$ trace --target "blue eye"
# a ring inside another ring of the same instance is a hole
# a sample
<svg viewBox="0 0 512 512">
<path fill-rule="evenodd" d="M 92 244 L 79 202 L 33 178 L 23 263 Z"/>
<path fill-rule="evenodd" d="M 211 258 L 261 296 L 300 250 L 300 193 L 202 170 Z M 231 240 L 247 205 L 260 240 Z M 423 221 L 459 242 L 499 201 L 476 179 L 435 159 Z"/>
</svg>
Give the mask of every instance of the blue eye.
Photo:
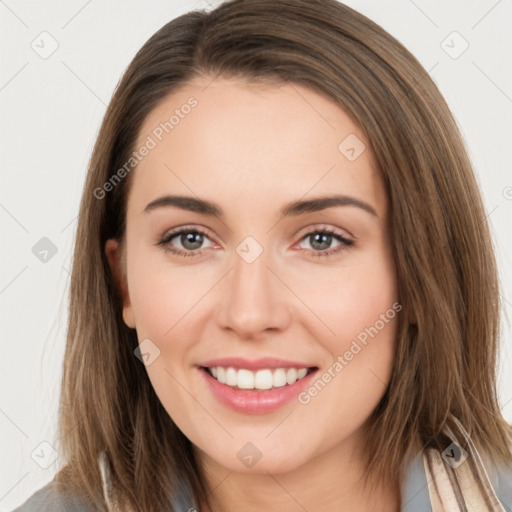
<svg viewBox="0 0 512 512">
<path fill-rule="evenodd" d="M 326 257 L 344 250 L 349 247 L 354 245 L 354 242 L 339 234 L 329 228 L 324 228 L 324 229 L 312 231 L 306 234 L 301 240 L 309 240 L 311 255 L 315 257 Z M 330 248 L 334 239 L 339 244 L 335 249 Z"/>
<path fill-rule="evenodd" d="M 205 240 L 209 240 L 212 246 L 213 244 L 204 230 L 197 228 L 184 228 L 167 234 L 157 245 L 161 246 L 165 251 L 170 253 L 179 257 L 193 257 L 201 255 Z M 300 241 L 308 240 L 311 248 L 306 250 L 314 257 L 326 257 L 344 250 L 354 245 L 353 241 L 348 239 L 340 234 L 329 228 L 323 228 L 311 231 L 302 237 Z M 337 241 L 338 245 L 331 249 L 333 241 Z M 180 247 L 175 247 L 176 241 L 182 246 Z M 173 244 L 172 240 L 176 240 Z"/>
<path fill-rule="evenodd" d="M 199 229 L 195 228 L 193 229 L 184 229 L 171 233 L 165 237 L 158 245 L 161 245 L 165 251 L 169 252 L 178 256 L 191 257 L 201 254 L 196 250 L 201 248 L 205 238 L 208 239 L 205 232 Z M 181 249 L 174 247 L 171 243 L 171 241 L 177 238 L 182 247 Z"/>
</svg>

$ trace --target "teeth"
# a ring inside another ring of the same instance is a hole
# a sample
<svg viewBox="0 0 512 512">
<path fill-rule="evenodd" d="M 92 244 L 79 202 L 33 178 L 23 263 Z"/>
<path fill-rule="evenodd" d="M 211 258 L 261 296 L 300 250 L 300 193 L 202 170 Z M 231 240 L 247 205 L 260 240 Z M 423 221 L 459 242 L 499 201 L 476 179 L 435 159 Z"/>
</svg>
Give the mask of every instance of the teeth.
<svg viewBox="0 0 512 512">
<path fill-rule="evenodd" d="M 307 370 L 306 368 L 302 368 L 297 371 L 298 375 L 297 376 L 298 379 L 300 379 L 307 375 Z"/>
<path fill-rule="evenodd" d="M 238 385 L 239 388 L 246 389 L 254 389 L 255 385 L 255 377 L 254 373 L 248 370 L 244 369 L 240 369 L 237 373 L 235 370 L 235 377 L 236 375 L 235 383 L 230 386 Z M 227 381 L 226 384 L 230 385 Z M 231 367 L 230 369 L 234 371 Z"/>
<path fill-rule="evenodd" d="M 231 367 L 226 368 L 222 367 L 211 367 L 209 370 L 212 376 L 222 383 L 232 387 L 237 387 L 240 389 L 252 389 L 265 390 L 290 385 L 306 376 L 308 369 L 304 368 L 297 369 L 293 368 L 263 369 L 255 372 L 245 369 L 236 370 L 235 368 Z"/>
<path fill-rule="evenodd" d="M 229 369 L 228 367 L 225 373 L 226 378 L 225 379 L 225 383 L 230 386 L 236 386 L 237 384 L 237 373 L 235 369 L 230 367 Z"/>
<path fill-rule="evenodd" d="M 222 383 L 226 383 L 226 373 L 225 369 L 221 367 L 217 367 L 217 380 Z"/>
<path fill-rule="evenodd" d="M 261 370 L 256 372 L 254 380 L 254 388 L 259 389 L 271 389 L 273 385 L 273 378 L 271 370 Z"/>
<path fill-rule="evenodd" d="M 274 371 L 273 378 L 273 386 L 276 387 L 281 387 L 287 384 L 286 373 L 285 369 L 279 368 Z"/>
<path fill-rule="evenodd" d="M 291 384 L 297 380 L 297 370 L 294 368 L 289 368 L 286 374 L 286 380 L 288 384 Z"/>
</svg>

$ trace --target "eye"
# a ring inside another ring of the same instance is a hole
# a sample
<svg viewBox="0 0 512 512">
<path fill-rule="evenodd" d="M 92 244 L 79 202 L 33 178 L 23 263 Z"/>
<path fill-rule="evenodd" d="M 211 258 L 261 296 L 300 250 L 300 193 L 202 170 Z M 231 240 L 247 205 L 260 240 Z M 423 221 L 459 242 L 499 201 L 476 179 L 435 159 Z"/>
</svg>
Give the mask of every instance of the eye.
<svg viewBox="0 0 512 512">
<path fill-rule="evenodd" d="M 307 241 L 310 247 L 311 255 L 315 257 L 325 257 L 342 251 L 354 245 L 354 241 L 351 240 L 337 232 L 331 228 L 327 227 L 308 232 L 305 236 L 302 237 L 301 241 Z M 333 249 L 332 247 L 333 242 L 337 242 L 337 244 Z"/>
<path fill-rule="evenodd" d="M 162 247 L 165 251 L 180 257 L 193 257 L 202 255 L 201 250 L 214 245 L 206 232 L 200 228 L 185 227 L 166 234 L 163 238 L 157 245 Z M 343 235 L 328 227 L 324 227 L 306 233 L 301 239 L 301 242 L 306 241 L 310 247 L 306 248 L 313 257 L 325 257 L 342 251 L 354 245 L 354 242 Z M 205 240 L 211 241 L 209 246 L 203 246 Z M 332 248 L 333 243 L 337 244 Z"/>
<path fill-rule="evenodd" d="M 157 245 L 162 246 L 165 251 L 181 257 L 194 257 L 201 254 L 202 245 L 206 239 L 211 241 L 207 235 L 206 232 L 199 228 L 183 228 L 167 234 Z"/>
</svg>

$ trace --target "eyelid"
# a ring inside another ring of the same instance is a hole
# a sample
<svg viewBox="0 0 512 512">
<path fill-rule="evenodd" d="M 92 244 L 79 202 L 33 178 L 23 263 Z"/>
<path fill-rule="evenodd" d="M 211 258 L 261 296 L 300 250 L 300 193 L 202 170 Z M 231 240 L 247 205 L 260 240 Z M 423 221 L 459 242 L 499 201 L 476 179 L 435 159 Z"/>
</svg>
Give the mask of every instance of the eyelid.
<svg viewBox="0 0 512 512">
<path fill-rule="evenodd" d="M 346 239 L 354 242 L 358 239 L 353 235 L 348 230 L 336 227 L 330 224 L 324 223 L 315 223 L 307 226 L 298 231 L 294 237 L 300 237 L 300 239 L 307 235 L 317 231 L 321 232 L 326 231 Z"/>
<path fill-rule="evenodd" d="M 294 236 L 294 238 L 299 237 L 299 242 L 306 236 L 318 231 L 326 231 L 332 234 L 335 234 L 341 237 L 355 242 L 358 237 L 353 236 L 349 231 L 326 224 L 312 224 L 305 227 L 298 231 Z M 178 234 L 184 231 L 195 231 L 207 236 L 210 240 L 215 241 L 214 238 L 210 234 L 210 230 L 199 225 L 190 224 L 177 227 L 165 232 L 159 239 L 159 241 L 168 241 Z"/>
<path fill-rule="evenodd" d="M 355 244 L 355 238 L 348 231 L 325 224 L 312 224 L 300 230 L 295 236 L 298 240 L 294 243 L 294 247 L 299 244 L 305 239 L 315 233 L 325 233 L 330 235 L 338 240 L 343 248 L 332 248 L 321 251 L 316 251 L 312 249 L 306 249 L 306 252 L 317 257 L 327 257 L 339 253 Z M 184 225 L 172 229 L 164 234 L 156 244 L 161 247 L 167 252 L 175 254 L 178 257 L 188 257 L 201 256 L 206 248 L 194 250 L 186 250 L 174 247 L 170 248 L 170 241 L 175 237 L 185 232 L 196 232 L 201 234 L 207 238 L 214 244 L 220 245 L 215 241 L 215 237 L 210 236 L 208 229 L 198 225 Z"/>
<path fill-rule="evenodd" d="M 163 233 L 165 234 L 158 239 L 164 241 L 168 241 L 175 236 L 184 232 L 197 232 L 202 234 L 206 236 L 213 241 L 212 236 L 211 237 L 208 229 L 198 225 L 184 225 L 172 229 Z"/>
</svg>

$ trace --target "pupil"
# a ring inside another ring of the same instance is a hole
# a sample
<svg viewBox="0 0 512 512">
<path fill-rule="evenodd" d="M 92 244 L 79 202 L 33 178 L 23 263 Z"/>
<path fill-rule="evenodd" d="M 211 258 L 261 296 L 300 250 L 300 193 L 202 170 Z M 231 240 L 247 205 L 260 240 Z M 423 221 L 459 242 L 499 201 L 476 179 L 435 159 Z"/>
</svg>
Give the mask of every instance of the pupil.
<svg viewBox="0 0 512 512">
<path fill-rule="evenodd" d="M 332 236 L 328 234 L 324 233 L 317 233 L 311 236 L 313 240 L 311 244 L 312 247 L 319 250 L 323 250 L 329 248 Z"/>
<path fill-rule="evenodd" d="M 181 235 L 181 242 L 184 248 L 192 250 L 199 248 L 202 244 L 202 234 L 197 232 L 190 232 Z"/>
</svg>

